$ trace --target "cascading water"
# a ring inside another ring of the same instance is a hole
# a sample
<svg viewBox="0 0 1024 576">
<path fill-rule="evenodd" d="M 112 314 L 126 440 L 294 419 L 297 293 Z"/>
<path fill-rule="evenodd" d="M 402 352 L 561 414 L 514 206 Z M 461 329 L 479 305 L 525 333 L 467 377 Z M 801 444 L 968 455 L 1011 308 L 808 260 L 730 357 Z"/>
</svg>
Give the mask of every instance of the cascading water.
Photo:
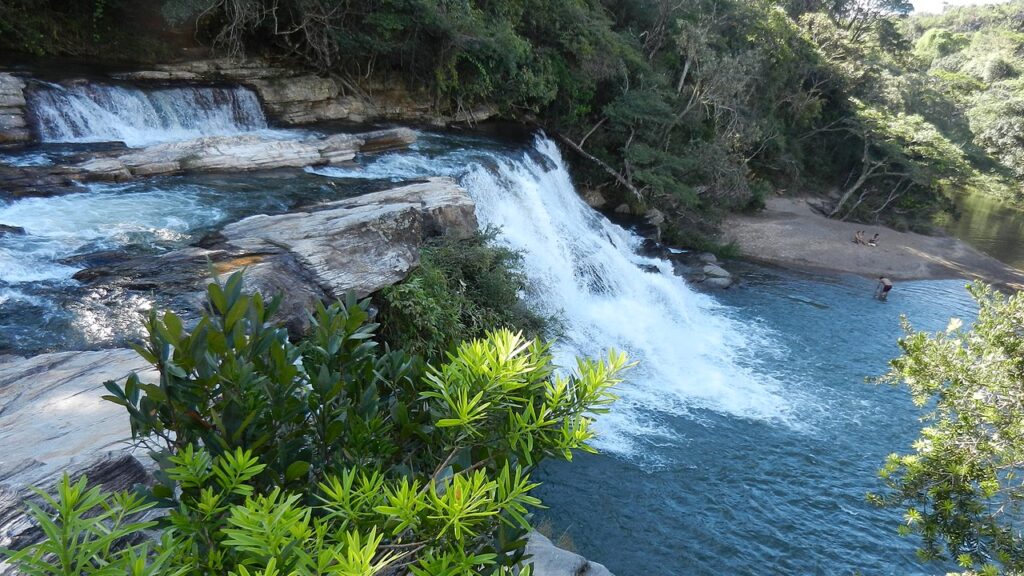
<svg viewBox="0 0 1024 576">
<path fill-rule="evenodd" d="M 120 141 L 129 146 L 134 146 L 206 136 L 231 134 L 267 128 L 267 122 L 258 99 L 252 91 L 243 87 L 180 87 L 145 90 L 134 87 L 87 83 L 68 86 L 39 82 L 28 92 L 28 105 L 38 134 L 43 142 L 87 142 Z"/>
<path fill-rule="evenodd" d="M 764 344 L 757 331 L 730 319 L 712 299 L 689 288 L 666 261 L 636 255 L 640 239 L 601 216 L 579 199 L 558 149 L 551 140 L 539 138 L 534 152 L 518 160 L 499 159 L 494 167 L 475 166 L 462 181 L 476 202 L 481 224 L 501 226 L 501 239 L 523 253 L 535 305 L 560 318 L 565 329 L 559 345 L 561 365 L 573 366 L 572 356 L 600 357 L 609 346 L 624 350 L 640 363 L 619 391 L 621 398 L 615 409 L 599 423 L 603 435 L 601 447 L 619 452 L 634 452 L 633 441 L 669 433 L 658 429 L 658 414 L 683 412 L 699 407 L 757 419 L 787 419 L 792 408 L 771 379 L 742 367 L 742 353 L 753 344 Z"/>
<path fill-rule="evenodd" d="M 672 270 L 670 262 L 636 255 L 641 239 L 609 221 L 580 200 L 557 146 L 549 139 L 539 136 L 530 152 L 498 153 L 477 149 L 433 154 L 392 154 L 361 167 L 310 169 L 314 173 L 343 178 L 404 179 L 433 175 L 456 175 L 475 201 L 480 225 L 500 227 L 499 240 L 522 253 L 531 291 L 527 296 L 534 308 L 559 318 L 565 330 L 556 349 L 562 366 L 574 366 L 574 356 L 601 357 L 610 346 L 625 351 L 640 363 L 619 391 L 621 398 L 612 413 L 601 418 L 599 447 L 623 454 L 642 455 L 639 444 L 672 434 L 659 424 L 660 415 L 708 409 L 737 416 L 790 422 L 794 407 L 771 377 L 756 373 L 743 363 L 750 348 L 771 349 L 770 341 L 753 324 L 741 325 L 709 297 L 691 290 Z"/>
</svg>

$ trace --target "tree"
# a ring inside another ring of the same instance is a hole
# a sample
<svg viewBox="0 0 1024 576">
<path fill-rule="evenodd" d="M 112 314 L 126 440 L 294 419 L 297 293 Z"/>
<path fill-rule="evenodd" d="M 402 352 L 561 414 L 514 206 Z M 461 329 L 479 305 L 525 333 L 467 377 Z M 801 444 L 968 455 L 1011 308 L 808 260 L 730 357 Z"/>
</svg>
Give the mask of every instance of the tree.
<svg viewBox="0 0 1024 576">
<path fill-rule="evenodd" d="M 914 190 L 933 191 L 943 179 L 961 179 L 969 169 L 960 149 L 946 138 L 932 125 L 919 116 L 889 113 L 885 110 L 855 101 L 858 111 L 858 123 L 851 129 L 863 143 L 863 153 L 859 168 L 850 174 L 847 187 L 828 216 L 845 219 L 869 197 L 884 198 L 873 210 L 878 213 L 902 196 Z M 850 207 L 846 205 L 859 190 L 859 194 Z"/>
<path fill-rule="evenodd" d="M 891 362 L 891 371 L 880 381 L 908 386 L 916 405 L 928 408 L 923 427 L 911 453 L 890 455 L 880 473 L 889 492 L 869 496 L 874 503 L 905 509 L 901 533 L 922 536 L 921 556 L 927 559 L 954 559 L 967 570 L 979 569 L 983 574 L 1018 574 L 1024 571 L 1024 539 L 1020 525 L 1024 491 L 1024 293 L 1005 296 L 978 282 L 967 288 L 979 305 L 978 319 L 969 330 L 959 319 L 952 319 L 945 332 L 930 334 L 913 331 L 905 320 L 906 335 L 899 343 L 903 355 Z"/>
</svg>

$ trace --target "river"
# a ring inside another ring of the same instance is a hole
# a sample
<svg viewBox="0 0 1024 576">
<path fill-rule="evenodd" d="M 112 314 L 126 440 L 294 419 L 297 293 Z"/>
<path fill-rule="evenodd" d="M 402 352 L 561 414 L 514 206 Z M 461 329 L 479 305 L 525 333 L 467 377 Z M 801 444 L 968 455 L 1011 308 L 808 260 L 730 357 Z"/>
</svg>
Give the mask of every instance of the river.
<svg viewBox="0 0 1024 576">
<path fill-rule="evenodd" d="M 734 262 L 727 264 L 745 280 L 738 290 L 698 293 L 673 273 L 670 263 L 636 255 L 640 239 L 591 210 L 578 198 L 559 148 L 543 135 L 524 141 L 425 132 L 410 151 L 358 158 L 354 166 L 258 175 L 159 178 L 123 184 L 84 186 L 70 194 L 46 198 L 10 198 L 0 201 L 0 223 L 25 227 L 28 235 L 0 237 L 0 354 L 109 346 L 131 336 L 131 328 L 89 302 L 91 295 L 72 279 L 73 272 L 111 252 L 158 253 L 193 242 L 225 223 L 255 213 L 272 213 L 359 193 L 389 183 L 431 175 L 455 176 L 475 199 L 481 224 L 500 227 L 499 240 L 522 252 L 531 288 L 523 295 L 539 311 L 560 317 L 563 332 L 556 347 L 559 362 L 568 367 L 576 355 L 597 355 L 614 346 L 640 362 L 619 389 L 620 402 L 598 422 L 600 456 L 579 455 L 572 463 L 547 463 L 537 473 L 548 508 L 536 516 L 558 536 L 569 536 L 577 549 L 621 576 L 730 574 L 941 574 L 943 566 L 922 566 L 913 555 L 914 542 L 896 536 L 897 512 L 869 507 L 864 493 L 881 488 L 875 474 L 887 453 L 908 448 L 920 415 L 904 390 L 865 383 L 865 378 L 882 374 L 895 353 L 901 314 L 923 329 L 939 330 L 955 315 L 969 321 L 975 310 L 960 281 L 902 282 L 885 304 L 871 299 L 873 284 L 857 277 L 814 276 Z M 267 130 L 267 124 L 244 93 L 190 94 L 210 122 L 191 122 L 189 106 L 174 106 L 176 95 L 80 89 L 69 95 L 55 90 L 50 99 L 36 100 L 36 118 L 52 118 L 47 146 L 0 158 L 9 163 L 59 162 L 66 144 L 119 137 L 136 144 L 183 132 Z M 109 126 L 123 120 L 130 129 Z M 144 310 L 152 300 L 133 304 Z"/>
</svg>

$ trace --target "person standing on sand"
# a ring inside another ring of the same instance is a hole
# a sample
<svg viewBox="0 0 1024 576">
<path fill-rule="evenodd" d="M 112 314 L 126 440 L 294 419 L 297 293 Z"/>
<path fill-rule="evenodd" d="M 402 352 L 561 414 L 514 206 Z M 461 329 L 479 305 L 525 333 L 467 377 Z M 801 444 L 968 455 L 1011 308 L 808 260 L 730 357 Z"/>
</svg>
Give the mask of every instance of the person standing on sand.
<svg viewBox="0 0 1024 576">
<path fill-rule="evenodd" d="M 875 298 L 876 298 L 882 301 L 886 301 L 887 297 L 893 286 L 892 281 L 886 277 L 880 275 L 878 285 L 875 292 Z"/>
</svg>

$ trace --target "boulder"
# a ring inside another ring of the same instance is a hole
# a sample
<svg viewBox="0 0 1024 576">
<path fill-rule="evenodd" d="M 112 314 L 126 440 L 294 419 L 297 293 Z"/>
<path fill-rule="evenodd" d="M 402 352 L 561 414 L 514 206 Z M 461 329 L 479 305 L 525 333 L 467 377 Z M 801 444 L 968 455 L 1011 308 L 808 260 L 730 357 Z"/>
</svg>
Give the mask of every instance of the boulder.
<svg viewBox="0 0 1024 576">
<path fill-rule="evenodd" d="M 716 256 L 714 254 L 707 252 L 698 255 L 697 258 L 700 261 L 709 264 L 717 264 L 718 261 Z"/>
<path fill-rule="evenodd" d="M 421 182 L 317 206 L 307 210 L 277 215 L 256 215 L 231 224 L 199 246 L 194 246 L 153 257 L 130 258 L 121 262 L 80 271 L 74 278 L 89 285 L 95 292 L 116 299 L 106 304 L 113 309 L 124 307 L 119 302 L 127 293 L 159 289 L 160 305 L 174 309 L 188 318 L 197 315 L 211 270 L 223 276 L 245 267 L 247 287 L 268 295 L 283 293 L 288 295 L 280 315 L 295 334 L 306 330 L 306 312 L 316 301 L 337 299 L 350 292 L 362 297 L 403 279 L 419 261 L 419 248 L 429 239 L 443 234 L 465 239 L 477 231 L 474 203 L 450 178 L 432 178 Z"/>
<path fill-rule="evenodd" d="M 731 274 L 727 271 L 719 266 L 712 264 L 707 264 L 702 268 L 702 272 L 709 277 L 726 278 L 730 278 Z"/>
<path fill-rule="evenodd" d="M 601 564 L 592 562 L 577 554 L 557 547 L 549 539 L 538 532 L 534 531 L 529 534 L 525 553 L 530 557 L 525 562 L 533 565 L 533 576 L 612 576 L 611 572 Z"/>
<path fill-rule="evenodd" d="M 720 289 L 726 289 L 733 285 L 735 281 L 730 277 L 707 277 L 702 281 L 702 285 Z"/>
<path fill-rule="evenodd" d="M 599 190 L 591 188 L 581 190 L 580 195 L 586 204 L 592 208 L 599 209 L 607 204 L 607 200 Z"/>
<path fill-rule="evenodd" d="M 646 222 L 654 226 L 659 226 L 665 222 L 666 218 L 663 212 L 655 208 L 651 208 L 644 215 Z"/>
<path fill-rule="evenodd" d="M 6 357 L 0 361 L 0 466 L 0 547 L 21 546 L 40 540 L 41 535 L 24 514 L 24 502 L 33 486 L 49 490 L 64 472 L 76 476 L 86 472 L 92 482 L 98 482 L 110 489 L 122 489 L 146 480 L 146 469 L 132 456 L 131 431 L 125 409 L 100 398 L 106 392 L 102 383 L 108 380 L 121 380 L 135 370 L 144 380 L 153 381 L 157 376 L 135 351 L 126 349 L 46 354 L 29 358 Z M 0 561 L 0 574 L 10 572 Z"/>
<path fill-rule="evenodd" d="M 0 238 L 7 236 L 16 236 L 25 235 L 27 231 L 23 227 L 0 224 Z"/>
</svg>

